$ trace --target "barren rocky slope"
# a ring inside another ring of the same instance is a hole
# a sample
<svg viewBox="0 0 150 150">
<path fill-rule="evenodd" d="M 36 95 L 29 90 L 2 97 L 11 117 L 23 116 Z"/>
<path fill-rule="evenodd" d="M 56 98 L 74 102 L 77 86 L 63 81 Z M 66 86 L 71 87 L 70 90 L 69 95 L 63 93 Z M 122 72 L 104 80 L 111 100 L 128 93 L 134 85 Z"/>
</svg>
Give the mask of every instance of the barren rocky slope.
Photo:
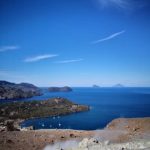
<svg viewBox="0 0 150 150">
<path fill-rule="evenodd" d="M 99 149 L 106 150 L 122 150 L 135 148 L 137 148 L 133 150 L 144 149 L 149 149 L 150 135 L 150 118 L 135 118 L 131 119 L 117 119 L 111 122 L 106 128 L 102 130 L 88 131 L 64 130 L 45 130 L 25 131 L 21 131 L 1 132 L 0 139 L 0 148 L 4 150 L 29 150 L 27 149 L 34 150 L 43 150 L 45 147 L 45 150 L 53 150 L 57 148 L 59 150 L 62 148 L 64 150 L 70 147 L 75 148 L 74 146 L 78 146 L 77 148 L 81 150 L 87 150 L 87 145 L 89 148 L 91 144 L 91 150 Z M 95 149 L 93 147 L 94 145 Z"/>
<path fill-rule="evenodd" d="M 39 88 L 31 84 L 27 83 L 23 83 L 17 84 L 5 81 L 0 81 L 0 99 L 12 99 L 23 98 L 27 98 L 40 95 L 42 94 Z"/>
</svg>

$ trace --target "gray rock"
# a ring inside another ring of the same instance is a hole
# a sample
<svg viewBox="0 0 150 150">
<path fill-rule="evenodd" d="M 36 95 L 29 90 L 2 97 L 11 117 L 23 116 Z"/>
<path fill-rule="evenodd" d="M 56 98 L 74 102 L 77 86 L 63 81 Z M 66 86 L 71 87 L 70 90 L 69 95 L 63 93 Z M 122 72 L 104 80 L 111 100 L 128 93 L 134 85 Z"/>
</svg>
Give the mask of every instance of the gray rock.
<svg viewBox="0 0 150 150">
<path fill-rule="evenodd" d="M 41 92 L 39 88 L 31 84 L 27 83 L 23 83 L 17 84 L 5 81 L 0 81 L 0 99 L 12 99 L 23 98 L 27 98 L 35 96 L 41 95 Z"/>
</svg>

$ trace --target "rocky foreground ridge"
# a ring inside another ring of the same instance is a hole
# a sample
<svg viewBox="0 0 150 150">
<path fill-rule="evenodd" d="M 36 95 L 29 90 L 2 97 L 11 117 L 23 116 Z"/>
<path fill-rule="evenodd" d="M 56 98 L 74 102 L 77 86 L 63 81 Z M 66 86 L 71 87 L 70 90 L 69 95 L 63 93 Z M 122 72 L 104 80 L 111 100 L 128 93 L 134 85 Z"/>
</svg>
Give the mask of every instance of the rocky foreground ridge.
<svg viewBox="0 0 150 150">
<path fill-rule="evenodd" d="M 14 99 L 23 98 L 27 98 L 35 96 L 37 96 L 41 95 L 41 92 L 39 88 L 31 84 L 27 83 L 23 83 L 17 84 L 5 81 L 0 81 L 0 99 Z"/>
<path fill-rule="evenodd" d="M 80 142 L 70 141 L 70 144 L 66 142 L 63 142 L 59 144 L 57 144 L 53 146 L 47 146 L 43 149 L 46 150 L 150 150 L 150 141 L 145 139 L 143 140 L 135 140 L 130 142 L 122 143 L 109 143 L 109 141 L 101 142 L 103 141 L 98 141 L 97 139 L 93 138 L 85 138 Z"/>
<path fill-rule="evenodd" d="M 0 139 L 0 148 L 6 150 L 42 150 L 149 150 L 150 148 L 150 118 L 128 118 L 124 119 L 116 119 L 109 123 L 107 127 L 101 130 L 90 131 L 70 130 L 45 130 L 19 131 L 15 131 L 1 132 Z"/>
</svg>

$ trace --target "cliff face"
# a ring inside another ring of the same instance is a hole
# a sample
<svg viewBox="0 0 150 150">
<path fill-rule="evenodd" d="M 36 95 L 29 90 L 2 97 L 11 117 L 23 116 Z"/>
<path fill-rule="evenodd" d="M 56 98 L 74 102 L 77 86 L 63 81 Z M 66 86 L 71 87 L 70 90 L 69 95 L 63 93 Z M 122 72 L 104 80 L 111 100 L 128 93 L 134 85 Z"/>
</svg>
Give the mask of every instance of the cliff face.
<svg viewBox="0 0 150 150">
<path fill-rule="evenodd" d="M 25 98 L 29 98 L 29 97 L 41 95 L 40 89 L 37 87 L 31 84 L 25 83 L 23 83 L 17 84 L 5 81 L 0 81 L 0 99 L 10 99 Z"/>
<path fill-rule="evenodd" d="M 67 86 L 66 86 L 62 87 L 52 87 L 48 88 L 49 92 L 69 92 L 73 90 L 69 87 Z"/>
</svg>

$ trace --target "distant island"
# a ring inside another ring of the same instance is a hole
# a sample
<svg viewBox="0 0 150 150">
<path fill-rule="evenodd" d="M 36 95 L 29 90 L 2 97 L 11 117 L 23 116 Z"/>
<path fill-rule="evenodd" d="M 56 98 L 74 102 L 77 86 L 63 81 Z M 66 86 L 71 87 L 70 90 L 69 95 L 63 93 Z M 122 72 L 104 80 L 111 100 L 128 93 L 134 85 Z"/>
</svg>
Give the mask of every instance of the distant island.
<svg viewBox="0 0 150 150">
<path fill-rule="evenodd" d="M 94 84 L 92 87 L 95 88 L 100 88 L 100 86 Z"/>
<path fill-rule="evenodd" d="M 79 105 L 74 103 L 67 99 L 63 98 L 50 98 L 52 99 L 38 101 L 34 100 L 35 101 L 26 101 L 18 102 L 4 103 L 0 105 L 0 128 L 1 130 L 1 128 L 5 130 L 19 130 L 19 123 L 23 121 L 25 119 L 35 118 L 44 117 L 56 116 L 60 115 L 64 115 L 78 112 L 87 111 L 89 110 L 89 106 L 83 105 Z M 15 128 L 14 125 L 17 125 Z"/>
<path fill-rule="evenodd" d="M 67 86 L 63 86 L 65 87 L 49 87 L 48 90 L 50 92 L 68 92 L 72 91 L 72 88 Z"/>
<path fill-rule="evenodd" d="M 25 98 L 33 97 L 34 96 L 38 96 L 42 94 L 39 88 L 35 86 L 32 84 L 27 83 L 23 83 L 17 84 L 5 81 L 0 81 L 0 99 L 10 99 Z"/>
<path fill-rule="evenodd" d="M 117 84 L 112 87 L 121 88 L 125 86 L 121 84 Z"/>
</svg>

